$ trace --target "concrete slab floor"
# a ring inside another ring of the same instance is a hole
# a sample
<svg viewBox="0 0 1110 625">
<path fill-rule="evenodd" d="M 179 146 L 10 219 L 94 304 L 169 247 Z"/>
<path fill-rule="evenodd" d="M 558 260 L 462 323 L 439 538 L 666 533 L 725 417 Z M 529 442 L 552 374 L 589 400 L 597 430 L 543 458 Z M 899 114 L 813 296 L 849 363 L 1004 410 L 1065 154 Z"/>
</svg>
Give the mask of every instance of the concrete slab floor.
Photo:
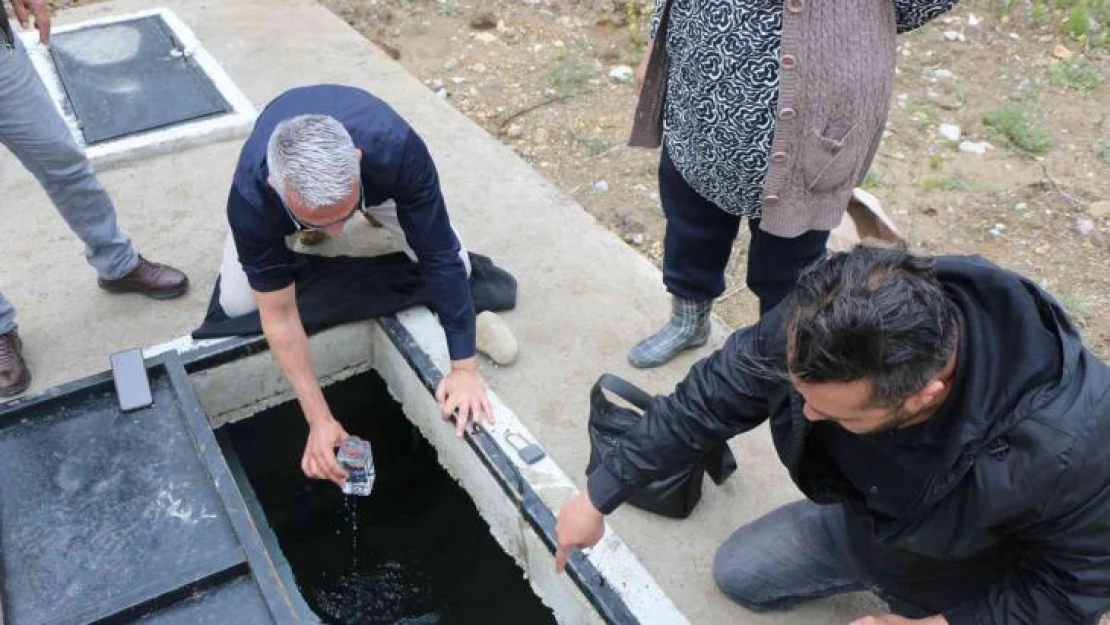
<svg viewBox="0 0 1110 625">
<path fill-rule="evenodd" d="M 633 371 L 624 360 L 630 345 L 666 318 L 668 304 L 658 271 L 513 154 L 320 5 L 310 0 L 169 0 L 160 4 L 178 13 L 258 108 L 289 86 L 337 81 L 365 87 L 393 105 L 424 137 L 436 158 L 452 217 L 471 249 L 490 255 L 520 279 L 520 306 L 504 316 L 521 342 L 522 358 L 510 368 L 483 367 L 492 388 L 525 422 L 559 464 L 583 486 L 588 447 L 585 427 L 589 386 L 604 371 L 619 373 L 655 392 L 667 392 L 695 360 L 721 341 L 727 331 L 718 327 L 709 347 L 653 372 Z M 194 287 L 184 300 L 156 303 L 137 296 L 110 296 L 97 290 L 94 273 L 84 265 L 81 246 L 57 216 L 37 184 L 7 152 L 0 154 L 0 190 L 5 218 L 4 261 L 0 266 L 0 288 L 16 303 L 37 390 L 107 368 L 108 353 L 122 348 L 157 344 L 191 331 L 201 321 L 214 280 L 226 226 L 223 205 L 240 144 L 228 141 L 115 167 L 100 176 L 117 203 L 121 224 L 148 257 L 172 263 L 189 272 Z M 742 470 L 720 489 L 709 484 L 699 510 L 686 521 L 668 521 L 631 509 L 619 511 L 610 522 L 693 623 L 845 624 L 876 606 L 868 595 L 820 601 L 784 615 L 754 615 L 734 605 L 712 585 L 711 566 L 715 548 L 739 525 L 798 496 L 777 459 L 765 428 L 733 441 Z M 119 0 L 59 13 L 58 24 L 147 9 L 145 0 Z"/>
</svg>

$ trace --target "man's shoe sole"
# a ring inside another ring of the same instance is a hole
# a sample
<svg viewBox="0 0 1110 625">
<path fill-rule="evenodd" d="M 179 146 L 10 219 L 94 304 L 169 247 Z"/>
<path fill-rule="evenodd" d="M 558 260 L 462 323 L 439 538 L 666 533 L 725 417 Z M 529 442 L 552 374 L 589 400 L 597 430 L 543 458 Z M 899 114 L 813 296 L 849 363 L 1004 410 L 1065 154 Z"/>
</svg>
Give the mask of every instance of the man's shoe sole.
<svg viewBox="0 0 1110 625">
<path fill-rule="evenodd" d="M 183 284 L 176 288 L 171 290 L 161 291 L 150 291 L 135 287 L 118 285 L 98 281 L 98 286 L 103 290 L 110 293 L 117 294 L 138 293 L 156 300 L 167 300 L 179 298 L 186 293 L 189 287 L 189 283 L 187 279 Z"/>
<path fill-rule="evenodd" d="M 4 398 L 16 396 L 24 392 L 30 387 L 32 380 L 32 375 L 29 368 L 25 368 L 25 376 L 14 385 L 4 388 L 0 388 L 0 397 Z"/>
</svg>

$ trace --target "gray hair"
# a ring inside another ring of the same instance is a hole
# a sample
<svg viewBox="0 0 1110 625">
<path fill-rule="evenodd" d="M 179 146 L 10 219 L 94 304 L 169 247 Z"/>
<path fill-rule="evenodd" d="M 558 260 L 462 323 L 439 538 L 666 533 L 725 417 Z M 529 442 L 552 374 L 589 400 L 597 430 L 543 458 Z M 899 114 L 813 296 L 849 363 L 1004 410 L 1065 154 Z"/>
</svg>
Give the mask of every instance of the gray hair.
<svg viewBox="0 0 1110 625">
<path fill-rule="evenodd" d="M 290 190 L 311 210 L 332 206 L 348 197 L 359 176 L 359 162 L 351 136 L 340 122 L 327 115 L 301 115 L 279 122 L 268 140 L 267 162 L 271 178 L 278 194 L 287 202 Z"/>
</svg>

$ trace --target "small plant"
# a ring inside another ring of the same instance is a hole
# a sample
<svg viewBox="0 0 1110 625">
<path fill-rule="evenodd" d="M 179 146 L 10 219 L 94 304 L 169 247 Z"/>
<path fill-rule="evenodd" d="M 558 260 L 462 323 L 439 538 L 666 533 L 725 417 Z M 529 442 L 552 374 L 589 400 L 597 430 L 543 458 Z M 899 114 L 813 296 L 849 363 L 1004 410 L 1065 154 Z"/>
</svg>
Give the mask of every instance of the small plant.
<svg viewBox="0 0 1110 625">
<path fill-rule="evenodd" d="M 579 94 L 587 90 L 588 81 L 594 77 L 595 71 L 593 67 L 577 56 L 565 54 L 559 56 L 555 68 L 551 71 L 550 78 L 552 86 L 559 96 L 569 96 Z"/>
<path fill-rule="evenodd" d="M 1086 39 L 1090 33 L 1090 8 L 1087 0 L 1076 0 L 1070 10 L 1068 19 L 1065 25 L 1066 32 L 1071 36 L 1077 39 Z"/>
<path fill-rule="evenodd" d="M 952 176 L 927 176 L 923 179 L 922 184 L 923 189 L 927 192 L 941 191 L 952 192 L 961 192 L 965 191 L 978 192 L 992 192 L 996 190 L 990 185 L 984 182 L 975 180 L 970 180 L 958 175 Z"/>
<path fill-rule="evenodd" d="M 461 12 L 461 8 L 456 0 L 438 0 L 437 5 L 437 10 L 438 14 L 444 17 L 457 17 Z"/>
<path fill-rule="evenodd" d="M 959 178 L 955 177 L 928 176 L 923 179 L 923 188 L 926 192 L 943 191 L 964 191 L 968 190 L 968 186 L 966 182 Z"/>
<path fill-rule="evenodd" d="M 636 50 L 643 50 L 646 46 L 650 32 L 650 26 L 654 11 L 654 2 L 638 0 L 628 0 L 625 4 L 625 9 L 628 22 L 629 36 Z"/>
<path fill-rule="evenodd" d="M 1096 145 L 1095 151 L 1098 158 L 1110 166 L 1110 140 Z"/>
<path fill-rule="evenodd" d="M 938 170 L 942 168 L 944 164 L 944 159 L 941 155 L 935 154 L 930 157 L 929 162 L 929 168 L 934 171 Z"/>
<path fill-rule="evenodd" d="M 985 114 L 982 119 L 984 123 L 995 135 L 1003 137 L 1012 145 L 1019 149 L 1032 154 L 1045 154 L 1052 145 L 1052 139 L 1050 134 L 1030 119 L 1027 110 L 1023 107 L 1016 104 L 1008 104 L 1000 108 Z"/>
<path fill-rule="evenodd" d="M 956 86 L 955 93 L 956 97 L 958 101 L 961 105 L 966 105 L 968 96 L 968 88 L 965 83 L 961 83 Z"/>
<path fill-rule="evenodd" d="M 1048 12 L 1048 7 L 1045 0 L 1037 0 L 1033 5 L 1030 11 L 1031 18 L 1034 23 L 1039 25 L 1045 22 Z"/>
<path fill-rule="evenodd" d="M 867 174 L 861 184 L 861 188 L 867 191 L 871 191 L 877 189 L 884 184 L 885 174 L 876 169 L 872 169 Z"/>
<path fill-rule="evenodd" d="M 1100 73 L 1095 67 L 1079 61 L 1065 60 L 1051 65 L 1047 71 L 1053 84 L 1071 89 L 1085 95 L 1094 90 L 1100 83 L 1102 78 Z"/>
</svg>

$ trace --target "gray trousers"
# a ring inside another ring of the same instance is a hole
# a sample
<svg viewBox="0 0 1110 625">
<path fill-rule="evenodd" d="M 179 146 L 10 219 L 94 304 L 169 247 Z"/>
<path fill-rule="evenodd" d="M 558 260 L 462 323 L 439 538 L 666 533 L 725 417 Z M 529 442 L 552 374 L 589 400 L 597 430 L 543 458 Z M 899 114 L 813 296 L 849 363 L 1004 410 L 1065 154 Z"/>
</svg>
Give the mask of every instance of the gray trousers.
<svg viewBox="0 0 1110 625">
<path fill-rule="evenodd" d="M 138 265 L 139 259 L 130 239 L 118 229 L 113 203 L 98 180 L 83 150 L 74 140 L 65 122 L 58 113 L 45 87 L 34 70 L 27 52 L 16 37 L 13 49 L 0 43 L 0 140 L 38 180 L 67 224 L 86 245 L 88 261 L 101 278 L 112 280 L 125 276 Z M 0 292 L 0 335 L 15 328 L 15 308 Z M 16 211 L 23 198 L 0 198 L 7 211 Z"/>
</svg>

